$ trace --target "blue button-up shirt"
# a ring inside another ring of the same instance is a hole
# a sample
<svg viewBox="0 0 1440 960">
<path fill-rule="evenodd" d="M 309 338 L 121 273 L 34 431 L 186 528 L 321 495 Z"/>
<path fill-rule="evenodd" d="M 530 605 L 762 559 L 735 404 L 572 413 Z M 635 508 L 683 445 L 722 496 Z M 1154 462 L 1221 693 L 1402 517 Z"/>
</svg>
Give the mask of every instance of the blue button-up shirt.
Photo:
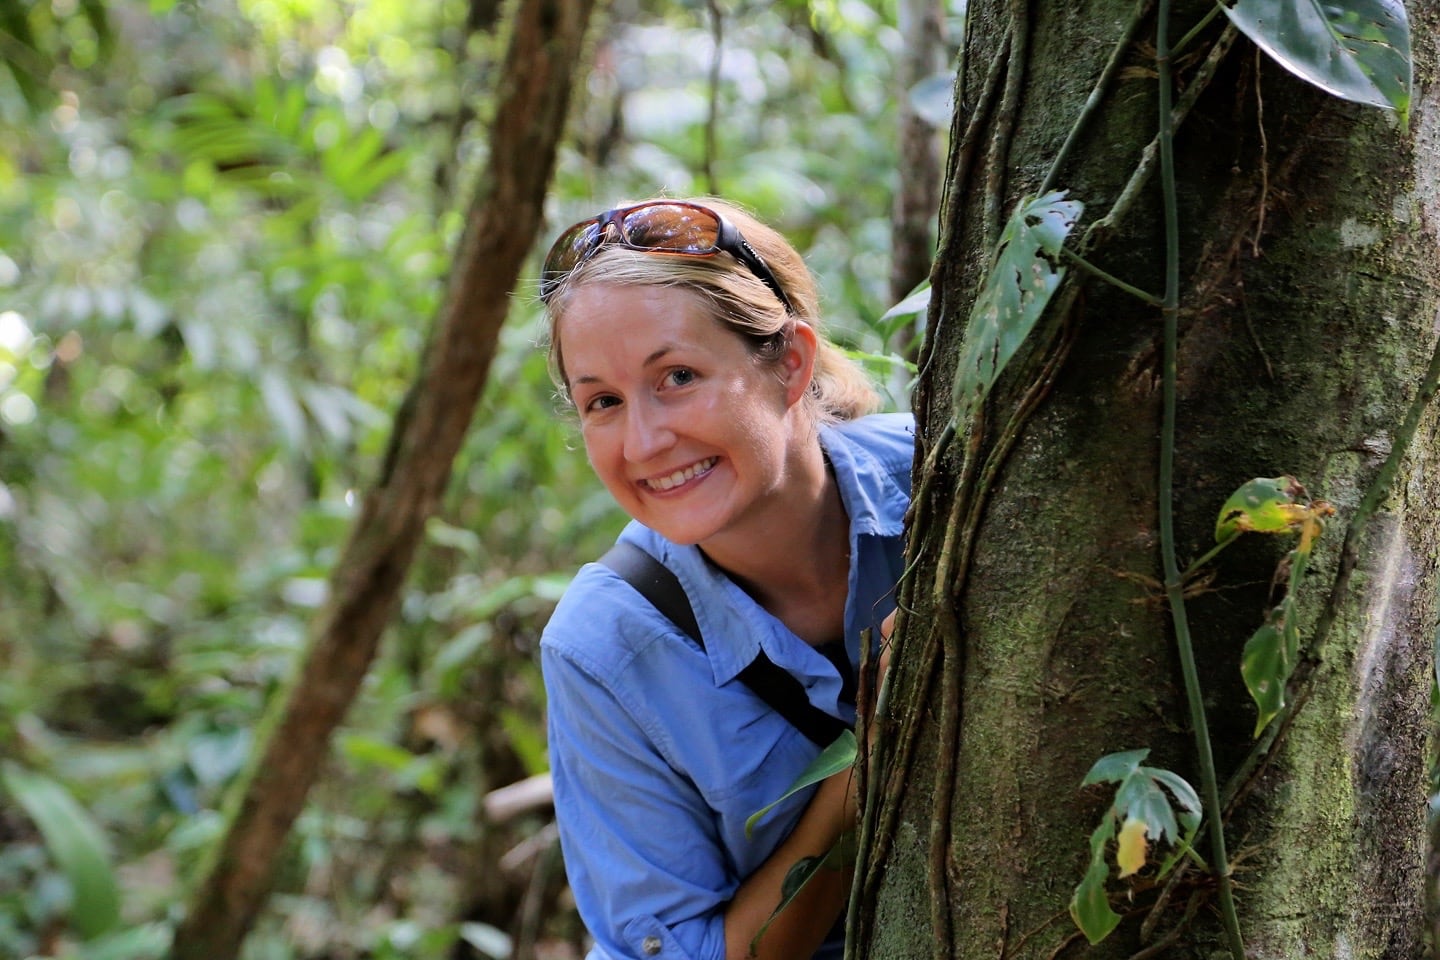
<svg viewBox="0 0 1440 960">
<path fill-rule="evenodd" d="M 813 705 L 853 724 L 854 706 L 841 701 L 842 680 L 836 665 L 769 614 L 693 546 L 678 547 L 636 522 L 621 534 L 664 562 L 684 586 L 706 644 L 703 650 L 607 567 L 591 563 L 581 568 L 543 632 L 542 662 L 548 699 L 549 747 L 562 849 L 578 910 L 596 943 L 590 959 L 720 960 L 725 954 L 723 910 L 743 880 L 757 869 L 793 828 L 814 789 L 792 796 L 761 820 L 747 839 L 744 821 L 783 794 L 820 749 L 735 678 L 762 651 L 802 682 Z M 909 414 L 885 414 L 820 429 L 848 516 L 851 564 L 845 615 L 845 646 L 852 665 L 858 665 L 861 631 L 874 630 L 895 607 L 894 591 L 902 572 L 902 523 L 909 500 L 914 424 Z"/>
</svg>

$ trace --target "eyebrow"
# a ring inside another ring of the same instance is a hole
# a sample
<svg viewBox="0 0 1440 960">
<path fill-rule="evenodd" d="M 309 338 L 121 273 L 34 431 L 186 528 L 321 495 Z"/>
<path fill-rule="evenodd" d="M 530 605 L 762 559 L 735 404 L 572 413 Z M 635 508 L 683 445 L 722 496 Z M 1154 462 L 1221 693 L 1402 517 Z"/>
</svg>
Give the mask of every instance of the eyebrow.
<svg viewBox="0 0 1440 960">
<path fill-rule="evenodd" d="M 676 349 L 674 344 L 665 344 L 647 356 L 642 363 L 642 367 L 648 367 Z M 584 375 L 575 378 L 571 383 L 573 385 L 588 384 L 601 382 L 601 378 L 594 375 Z"/>
</svg>

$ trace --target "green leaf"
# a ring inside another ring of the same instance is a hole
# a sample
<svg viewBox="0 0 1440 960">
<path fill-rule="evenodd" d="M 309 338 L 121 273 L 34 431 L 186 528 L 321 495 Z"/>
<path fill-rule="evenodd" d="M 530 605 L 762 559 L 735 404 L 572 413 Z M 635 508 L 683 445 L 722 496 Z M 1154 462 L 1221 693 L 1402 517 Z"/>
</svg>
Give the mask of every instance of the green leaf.
<svg viewBox="0 0 1440 960">
<path fill-rule="evenodd" d="M 1149 754 L 1148 748 L 1131 751 L 1109 754 L 1097 760 L 1081 783 L 1081 788 L 1103 782 L 1122 782 L 1134 774 L 1140 764 Z"/>
<path fill-rule="evenodd" d="M 752 955 L 758 952 L 758 944 L 776 917 L 787 908 L 804 887 L 825 865 L 828 855 L 821 855 L 802 858 L 790 867 L 782 881 L 781 901 L 757 932 L 750 945 Z"/>
<path fill-rule="evenodd" d="M 926 282 L 899 302 L 890 308 L 880 317 L 878 322 L 882 323 L 897 318 L 908 318 L 916 316 L 927 311 L 931 300 L 932 288 L 930 284 Z"/>
<path fill-rule="evenodd" d="M 1192 832 L 1199 826 L 1202 814 L 1202 805 L 1197 792 L 1185 779 L 1170 771 L 1161 768 L 1145 767 L 1144 771 L 1148 776 L 1162 784 L 1169 789 L 1179 806 L 1178 820 L 1185 829 Z"/>
<path fill-rule="evenodd" d="M 1233 8 L 1224 8 L 1228 17 L 1241 31 L 1291 73 L 1342 99 L 1397 110 L 1402 127 L 1407 127 L 1413 82 L 1409 23 L 1402 0 L 1239 0 Z"/>
<path fill-rule="evenodd" d="M 451 525 L 438 516 L 431 516 L 426 523 L 425 534 L 427 541 L 436 545 L 453 549 L 472 559 L 478 558 L 482 548 L 481 538 L 474 531 Z"/>
<path fill-rule="evenodd" d="M 81 951 L 73 957 L 77 960 L 161 960 L 172 946 L 173 930 L 167 923 L 150 923 L 140 926 L 115 930 L 86 943 Z"/>
<path fill-rule="evenodd" d="M 1117 793 L 1113 808 L 1115 816 L 1122 821 L 1133 818 L 1144 822 L 1148 826 L 1150 834 L 1158 840 L 1167 838 L 1172 842 L 1179 839 L 1179 829 L 1168 797 L 1148 774 L 1149 768 L 1142 767 L 1122 784 Z"/>
<path fill-rule="evenodd" d="M 1302 498 L 1308 502 L 1308 496 L 1303 486 L 1293 477 L 1288 475 L 1274 478 L 1255 478 L 1244 484 L 1229 497 L 1220 510 L 1215 532 L 1216 542 L 1224 542 L 1243 532 L 1277 533 L 1295 530 L 1312 514 L 1308 504 L 1300 502 Z"/>
<path fill-rule="evenodd" d="M 1122 919 L 1110 906 L 1105 889 L 1109 868 L 1105 858 L 1106 845 L 1115 835 L 1114 819 L 1107 815 L 1091 836 L 1091 860 L 1085 876 L 1075 889 L 1069 908 L 1072 919 L 1092 945 L 1097 944 L 1112 932 Z"/>
<path fill-rule="evenodd" d="M 459 936 L 466 944 L 490 957 L 505 958 L 511 956 L 513 949 L 513 939 L 506 933 L 493 925 L 476 922 L 467 922 L 459 925 Z"/>
<path fill-rule="evenodd" d="M 857 742 L 853 732 L 846 730 L 832 744 L 824 749 L 801 773 L 783 795 L 748 818 L 745 826 L 747 839 L 752 835 L 754 825 L 766 814 L 781 802 L 800 791 L 853 766 L 858 750 Z"/>
<path fill-rule="evenodd" d="M 1298 658 L 1299 637 L 1296 626 L 1292 599 L 1288 596 L 1272 611 L 1266 621 L 1247 642 L 1242 653 L 1241 672 L 1248 690 L 1258 709 L 1257 723 L 1253 735 L 1257 737 L 1285 705 L 1286 684 Z"/>
<path fill-rule="evenodd" d="M 119 920 L 119 896 L 117 882 L 111 866 L 109 845 L 102 830 L 62 784 L 7 760 L 0 768 L 0 779 L 16 802 L 32 819 L 43 836 L 51 855 L 68 879 L 72 894 L 71 923 L 87 939 L 97 937 L 116 927 Z"/>
<path fill-rule="evenodd" d="M 952 107 L 955 85 L 955 76 L 953 71 L 943 71 L 931 75 L 912 86 L 907 93 L 910 109 L 921 119 L 931 126 L 940 129 L 946 128 L 951 121 L 953 113 Z"/>
<path fill-rule="evenodd" d="M 1084 208 L 1080 202 L 1063 200 L 1064 192 L 1052 192 L 1040 198 L 1019 203 L 1001 236 L 998 252 L 969 318 L 953 387 L 953 409 L 957 425 L 965 423 L 974 408 L 981 403 L 1039 319 L 1065 273 L 1065 267 L 1051 264 Z"/>
<path fill-rule="evenodd" d="M 373 767 L 396 773 L 403 771 L 415 761 L 416 755 L 397 745 L 375 737 L 358 734 L 347 734 L 338 739 L 341 753 L 356 763 L 357 767 Z"/>
<path fill-rule="evenodd" d="M 259 386 L 264 404 L 284 443 L 291 451 L 304 448 L 307 432 L 307 422 L 304 411 L 291 385 L 282 374 L 274 370 L 266 370 L 260 374 Z"/>
</svg>

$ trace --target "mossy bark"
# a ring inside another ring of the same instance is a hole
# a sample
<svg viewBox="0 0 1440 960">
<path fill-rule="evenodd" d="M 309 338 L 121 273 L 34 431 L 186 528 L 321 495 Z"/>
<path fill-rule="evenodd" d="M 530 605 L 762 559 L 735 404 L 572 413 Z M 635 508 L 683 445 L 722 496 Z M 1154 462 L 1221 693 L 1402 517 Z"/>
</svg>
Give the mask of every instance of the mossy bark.
<svg viewBox="0 0 1440 960">
<path fill-rule="evenodd" d="M 1392 447 L 1436 345 L 1440 282 L 1440 89 L 1436 88 L 1438 3 L 1410 3 L 1417 87 L 1408 131 L 1389 113 L 1339 102 L 1289 76 L 1240 38 L 1210 71 L 1202 59 L 1226 26 L 1220 17 L 1177 64 L 1179 86 L 1200 95 L 1175 134 L 1183 251 L 1175 514 L 1181 566 L 1210 548 L 1219 505 L 1248 478 L 1292 474 L 1336 508 L 1300 592 L 1303 660 L 1290 696 L 1302 702 L 1256 772 L 1238 776 L 1251 756 L 1256 713 L 1239 675 L 1240 651 L 1276 600 L 1275 567 L 1295 541 L 1250 534 L 1221 555 L 1188 603 L 1220 780 L 1234 801 L 1226 826 L 1242 932 L 1251 957 L 1417 957 L 1425 954 L 1425 811 L 1440 498 L 1436 416 L 1427 413 L 1378 512 L 1367 520 L 1356 510 Z M 957 438 L 917 501 L 911 538 L 918 565 L 901 592 L 905 600 L 868 816 L 878 832 L 861 855 L 856 953 L 863 957 L 1129 957 L 1147 948 L 1171 957 L 1225 955 L 1211 877 L 1191 870 L 1159 907 L 1151 868 L 1110 888 L 1124 923 L 1096 948 L 1079 937 L 1066 911 L 1111 791 L 1078 785 L 1100 755 L 1147 746 L 1148 762 L 1200 782 L 1161 572 L 1157 533 L 1161 355 L 1159 310 L 1071 269 L 1051 334 L 1038 330 L 989 401 L 980 429 Z M 1055 183 L 1087 207 L 1072 243 L 1116 203 L 1157 129 L 1152 12 L 1130 0 L 972 0 L 924 372 L 917 406 L 927 444 L 943 435 L 961 332 L 1002 213 L 1040 184 L 1117 39 L 1138 14 L 1139 39 Z M 1161 293 L 1163 248 L 1158 176 L 1109 230 L 1088 235 L 1090 257 L 1140 289 Z M 1175 3 L 1173 40 L 1205 14 L 1208 4 Z M 1348 528 L 1364 520 L 1353 575 L 1340 549 Z M 969 468 L 997 450 L 993 476 Z"/>
</svg>

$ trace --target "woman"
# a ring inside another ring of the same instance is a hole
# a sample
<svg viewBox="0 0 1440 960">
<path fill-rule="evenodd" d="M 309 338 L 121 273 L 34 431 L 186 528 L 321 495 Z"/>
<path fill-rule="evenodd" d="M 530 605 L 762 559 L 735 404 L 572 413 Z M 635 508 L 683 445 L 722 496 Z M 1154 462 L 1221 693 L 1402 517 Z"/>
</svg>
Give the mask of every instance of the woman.
<svg viewBox="0 0 1440 960">
<path fill-rule="evenodd" d="M 824 854 L 855 822 L 849 774 L 837 775 L 775 807 L 746 837 L 746 819 L 781 796 L 821 749 L 738 678 L 761 652 L 802 684 L 808 703 L 852 725 L 861 631 L 878 636 L 902 570 L 902 530 L 913 450 L 913 420 L 907 415 L 871 415 L 877 397 L 861 371 L 821 335 L 815 286 L 798 253 L 774 231 L 726 203 L 661 200 L 619 208 L 575 225 L 561 235 L 547 257 L 541 284 L 557 381 L 575 407 L 590 464 L 632 521 L 620 537 L 661 561 L 683 586 L 702 638 L 699 644 L 605 564 L 588 564 L 576 575 L 543 634 L 542 659 L 549 706 L 549 745 L 563 853 L 579 912 L 596 942 L 594 958 L 839 957 L 850 871 L 821 869 L 793 903 L 770 922 L 787 871 L 802 858 Z"/>
</svg>

